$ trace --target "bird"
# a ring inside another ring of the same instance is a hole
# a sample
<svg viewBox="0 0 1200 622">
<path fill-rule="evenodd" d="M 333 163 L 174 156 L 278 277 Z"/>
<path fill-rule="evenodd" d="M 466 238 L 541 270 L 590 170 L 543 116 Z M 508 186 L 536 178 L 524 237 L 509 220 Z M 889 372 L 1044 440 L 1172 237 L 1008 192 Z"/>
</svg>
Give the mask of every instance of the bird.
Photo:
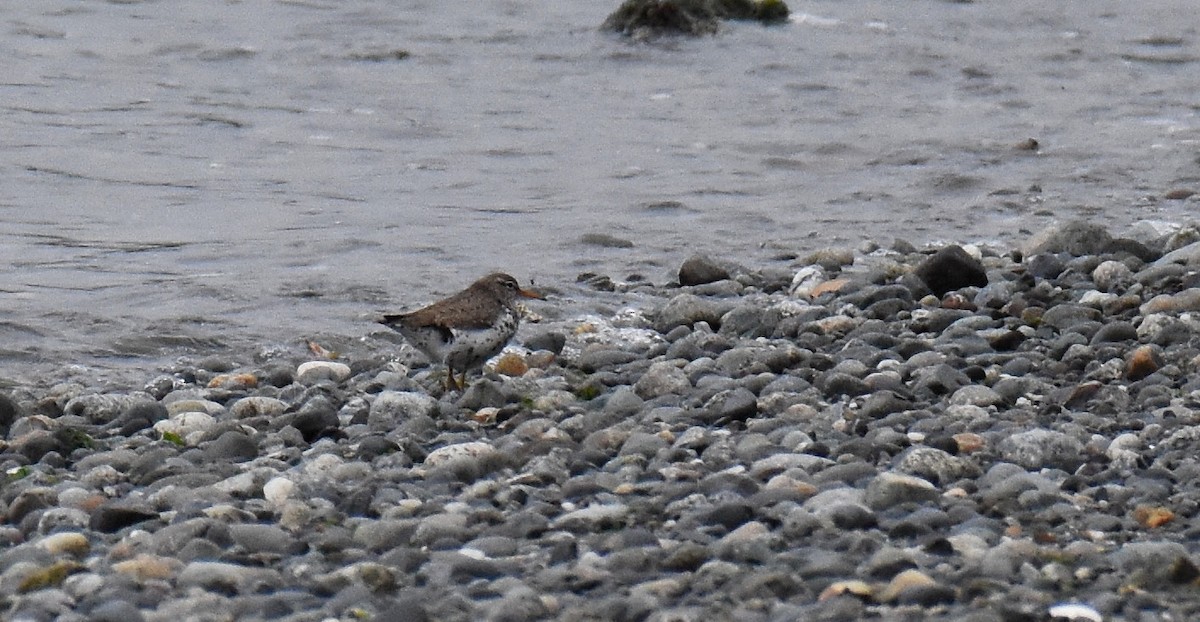
<svg viewBox="0 0 1200 622">
<path fill-rule="evenodd" d="M 469 369 L 480 366 L 501 351 L 516 333 L 521 315 L 517 301 L 518 297 L 545 299 L 539 292 L 522 288 L 514 277 L 504 273 L 493 273 L 480 278 L 464 290 L 412 312 L 384 315 L 380 322 L 401 334 L 413 346 L 425 354 L 432 362 L 444 364 L 447 369 L 446 390 L 463 389 L 466 383 L 466 374 Z M 455 378 L 455 371 L 462 373 L 460 378 Z"/>
</svg>

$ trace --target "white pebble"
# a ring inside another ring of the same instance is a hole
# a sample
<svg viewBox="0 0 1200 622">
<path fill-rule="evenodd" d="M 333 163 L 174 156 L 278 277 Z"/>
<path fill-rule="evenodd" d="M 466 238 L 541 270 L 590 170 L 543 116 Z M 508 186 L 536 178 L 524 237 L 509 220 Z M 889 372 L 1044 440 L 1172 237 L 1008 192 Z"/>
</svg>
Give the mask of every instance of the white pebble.
<svg viewBox="0 0 1200 622">
<path fill-rule="evenodd" d="M 480 441 L 473 441 L 444 446 L 435 450 L 426 456 L 424 464 L 431 467 L 437 466 L 461 459 L 471 459 L 476 460 L 495 453 L 496 449 L 488 443 Z"/>
<path fill-rule="evenodd" d="M 1066 603 L 1050 607 L 1048 613 L 1051 618 L 1061 618 L 1073 622 L 1103 622 L 1103 618 L 1100 613 L 1090 606 L 1076 603 Z"/>
<path fill-rule="evenodd" d="M 331 380 L 335 382 L 342 382 L 351 376 L 351 369 L 347 364 L 330 361 L 310 361 L 301 364 L 297 369 L 296 381 L 302 384 L 313 384 L 325 380 Z"/>
<path fill-rule="evenodd" d="M 276 477 L 265 483 L 263 487 L 263 493 L 264 499 L 273 504 L 280 505 L 289 498 L 291 497 L 295 489 L 295 483 L 284 477 Z"/>
</svg>

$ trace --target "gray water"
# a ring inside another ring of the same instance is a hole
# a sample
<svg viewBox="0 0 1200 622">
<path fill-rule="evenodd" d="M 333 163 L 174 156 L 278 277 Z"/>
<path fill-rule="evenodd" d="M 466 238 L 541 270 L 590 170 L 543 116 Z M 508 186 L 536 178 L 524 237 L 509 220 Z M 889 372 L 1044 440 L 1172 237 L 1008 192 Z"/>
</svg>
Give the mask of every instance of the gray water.
<svg viewBox="0 0 1200 622">
<path fill-rule="evenodd" d="M 666 281 L 681 260 L 697 251 L 755 266 L 786 252 L 875 240 L 1016 242 L 1058 218 L 1088 217 L 1120 230 L 1142 220 L 1188 221 L 1198 202 L 1163 199 L 1168 190 L 1200 187 L 1200 23 L 1191 0 L 1139 3 L 1087 0 L 958 3 L 835 1 L 792 3 L 793 20 L 779 28 L 732 22 L 716 37 L 637 44 L 596 30 L 618 2 L 316 0 L 215 2 L 37 0 L 5 3 L 0 13 L 0 314 L 0 378 L 67 363 L 109 367 L 155 365 L 176 356 L 251 347 L 302 347 L 302 339 L 351 340 L 374 332 L 370 314 L 418 306 L 499 268 L 560 293 L 539 312 L 564 313 L 622 303 L 570 286 L 581 271 Z M 584 233 L 606 233 L 634 242 L 631 249 L 582 244 Z M 1036 152 L 1015 147 L 1029 137 L 1039 141 Z"/>
</svg>

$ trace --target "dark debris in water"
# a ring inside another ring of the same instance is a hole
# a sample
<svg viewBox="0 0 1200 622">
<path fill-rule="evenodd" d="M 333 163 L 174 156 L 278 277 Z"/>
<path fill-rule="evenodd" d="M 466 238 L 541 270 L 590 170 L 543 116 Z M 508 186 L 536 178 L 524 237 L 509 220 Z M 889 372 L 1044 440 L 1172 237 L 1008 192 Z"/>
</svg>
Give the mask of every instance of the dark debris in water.
<svg viewBox="0 0 1200 622">
<path fill-rule="evenodd" d="M 370 48 L 372 49 L 352 52 L 347 55 L 348 59 L 353 61 L 376 62 L 383 62 L 404 60 L 411 56 L 411 52 L 407 50 L 398 48 Z"/>
</svg>

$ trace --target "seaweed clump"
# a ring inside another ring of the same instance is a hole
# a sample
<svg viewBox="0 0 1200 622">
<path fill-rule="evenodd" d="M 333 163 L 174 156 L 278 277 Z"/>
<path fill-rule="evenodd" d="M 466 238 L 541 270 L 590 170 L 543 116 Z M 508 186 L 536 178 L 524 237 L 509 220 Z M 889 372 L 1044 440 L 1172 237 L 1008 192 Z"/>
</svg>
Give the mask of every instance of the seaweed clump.
<svg viewBox="0 0 1200 622">
<path fill-rule="evenodd" d="M 788 20 L 789 9 L 783 0 L 625 0 L 603 23 L 602 28 L 635 38 L 642 39 L 665 34 L 682 34 L 696 36 L 712 34 L 718 30 L 720 19 L 756 20 L 766 24 L 779 23 Z"/>
</svg>

